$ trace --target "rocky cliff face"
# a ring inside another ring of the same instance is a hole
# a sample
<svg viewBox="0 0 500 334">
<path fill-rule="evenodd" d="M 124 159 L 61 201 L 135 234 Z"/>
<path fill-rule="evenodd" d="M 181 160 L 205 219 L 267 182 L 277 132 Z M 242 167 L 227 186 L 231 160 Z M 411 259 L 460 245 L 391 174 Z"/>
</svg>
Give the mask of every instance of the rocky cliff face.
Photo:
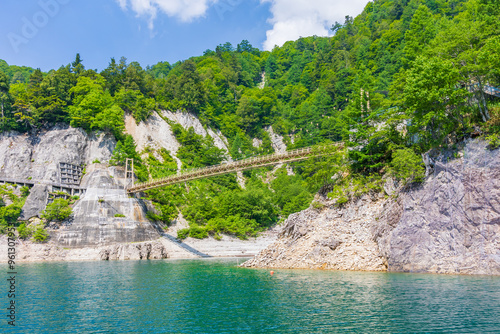
<svg viewBox="0 0 500 334">
<path fill-rule="evenodd" d="M 387 258 L 389 270 L 398 271 L 480 274 L 489 274 L 500 275 L 500 150 L 489 151 L 486 147 L 486 143 L 478 140 L 467 143 L 460 158 L 446 162 L 447 157 L 443 155 L 431 161 L 431 172 L 426 182 L 420 187 L 400 192 L 397 200 L 388 204 L 386 211 L 381 216 L 380 223 L 374 231 L 374 237 L 380 248 L 381 255 Z"/>
<path fill-rule="evenodd" d="M 269 135 L 271 140 L 271 144 L 273 148 L 276 153 L 285 153 L 287 149 L 287 148 L 286 144 L 285 144 L 282 136 L 274 132 L 272 126 L 265 128 Z"/>
<path fill-rule="evenodd" d="M 112 136 L 103 134 L 87 134 L 83 130 L 67 127 L 58 127 L 32 135 L 14 133 L 0 134 L 0 181 L 25 182 L 32 186 L 30 193 L 23 208 L 21 218 L 26 220 L 38 216 L 48 203 L 49 193 L 60 191 L 73 192 L 81 197 L 74 205 L 72 219 L 59 226 L 55 225 L 50 229 L 51 239 L 55 244 L 66 247 L 93 247 L 130 242 L 141 242 L 160 238 L 156 228 L 145 218 L 149 203 L 128 197 L 125 190 L 124 168 L 106 167 L 116 143 Z M 75 170 L 82 170 L 86 165 L 86 175 L 73 175 L 68 172 L 67 164 L 73 166 Z M 115 217 L 115 215 L 123 215 L 126 217 Z M 70 174 L 71 182 L 67 181 Z M 97 160 L 102 163 L 92 163 Z"/>
<path fill-rule="evenodd" d="M 290 216 L 285 223 L 279 240 L 244 265 L 251 267 L 305 268 L 361 270 L 381 270 L 411 272 L 481 274 L 500 275 L 500 150 L 490 151 L 486 149 L 486 143 L 476 140 L 467 143 L 458 158 L 449 159 L 450 155 L 441 155 L 429 160 L 430 174 L 423 184 L 414 188 L 396 191 L 393 196 L 398 199 L 366 196 L 337 209 L 332 201 L 322 201 L 327 206 L 321 211 L 312 208 Z"/>
<path fill-rule="evenodd" d="M 96 159 L 102 162 L 109 161 L 116 143 L 113 137 L 102 133 L 89 135 L 80 129 L 65 127 L 57 127 L 50 130 L 43 131 L 35 135 L 21 134 L 14 132 L 0 134 L 0 180 L 13 180 L 21 182 L 29 182 L 34 185 L 23 209 L 22 218 L 27 219 L 39 215 L 46 205 L 48 194 L 52 189 L 51 184 L 61 183 L 61 174 L 60 163 L 67 163 L 77 166 L 81 166 L 92 163 Z"/>
<path fill-rule="evenodd" d="M 167 111 L 161 111 L 155 112 L 146 121 L 136 124 L 135 120 L 131 115 L 127 115 L 125 120 L 126 130 L 128 134 L 132 135 L 137 145 L 137 149 L 140 153 L 144 148 L 148 147 L 154 150 L 164 148 L 168 150 L 176 161 L 179 169 L 182 167 L 182 163 L 176 156 L 180 146 L 172 131 L 170 124 L 166 120 L 180 124 L 184 128 L 188 130 L 191 126 L 197 135 L 210 136 L 214 141 L 215 146 L 228 152 L 227 139 L 220 131 L 215 131 L 209 128 L 205 128 L 195 116 L 189 113 L 179 111 L 175 112 Z M 231 157 L 227 153 L 226 157 L 228 161 L 232 161 Z M 162 159 L 158 154 L 157 158 Z"/>
<path fill-rule="evenodd" d="M 326 209 L 316 209 L 310 208 L 289 216 L 281 230 L 278 240 L 260 253 L 254 258 L 246 262 L 243 266 L 252 267 L 292 268 L 383 271 L 387 269 L 386 260 L 381 254 L 371 232 L 377 225 L 377 217 L 383 210 L 385 201 L 381 198 L 373 198 L 366 196 L 342 208 L 337 208 L 332 201 L 322 201 L 326 205 Z"/>
<path fill-rule="evenodd" d="M 194 131 L 199 135 L 206 136 L 210 136 L 214 141 L 214 145 L 220 149 L 228 151 L 228 142 L 226 137 L 218 130 L 214 130 L 209 127 L 204 127 L 201 123 L 198 118 L 191 114 L 186 112 L 177 111 L 177 112 L 166 111 L 162 111 L 163 116 L 179 124 L 186 129 L 193 127 Z"/>
<path fill-rule="evenodd" d="M 106 163 L 111 156 L 116 143 L 113 137 L 102 133 L 89 135 L 80 129 L 65 127 L 59 127 L 33 135 L 21 134 L 14 132 L 0 134 L 0 178 L 29 179 L 35 183 L 42 182 L 59 182 L 59 162 L 78 165 L 89 164 L 96 159 Z"/>
<path fill-rule="evenodd" d="M 137 124 L 134 118 L 130 115 L 126 115 L 125 120 L 126 130 L 134 139 L 136 143 L 138 152 L 142 152 L 147 147 L 156 150 L 163 148 L 167 149 L 177 164 L 179 170 L 182 166 L 182 162 L 178 159 L 176 155 L 180 145 L 177 141 L 173 133 L 169 124 L 159 116 L 157 112 L 155 112 L 145 121 Z M 156 155 L 157 159 L 162 159 L 160 155 Z"/>
</svg>

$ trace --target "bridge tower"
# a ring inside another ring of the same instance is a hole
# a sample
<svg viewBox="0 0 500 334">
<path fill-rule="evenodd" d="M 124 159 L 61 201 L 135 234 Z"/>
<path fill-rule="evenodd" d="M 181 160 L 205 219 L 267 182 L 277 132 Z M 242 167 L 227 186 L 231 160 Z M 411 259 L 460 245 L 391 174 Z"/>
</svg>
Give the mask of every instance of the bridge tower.
<svg viewBox="0 0 500 334">
<path fill-rule="evenodd" d="M 126 188 L 133 186 L 134 182 L 134 160 L 130 158 L 126 158 L 125 175 Z"/>
</svg>

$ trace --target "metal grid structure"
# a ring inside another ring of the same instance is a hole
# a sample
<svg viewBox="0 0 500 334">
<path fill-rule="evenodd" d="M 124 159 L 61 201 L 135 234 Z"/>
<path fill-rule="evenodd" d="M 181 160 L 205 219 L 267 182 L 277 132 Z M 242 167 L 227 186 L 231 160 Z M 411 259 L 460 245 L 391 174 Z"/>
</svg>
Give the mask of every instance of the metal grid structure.
<svg viewBox="0 0 500 334">
<path fill-rule="evenodd" d="M 126 158 L 125 174 L 126 186 L 127 187 L 129 187 L 129 185 L 133 185 L 134 179 L 134 160 L 130 158 Z"/>
<path fill-rule="evenodd" d="M 60 162 L 59 164 L 60 174 L 60 181 L 62 184 L 79 185 L 81 180 L 83 169 L 83 167 L 78 165 L 67 163 Z"/>
<path fill-rule="evenodd" d="M 328 146 L 313 148 L 309 147 L 292 150 L 284 153 L 276 153 L 269 155 L 249 158 L 232 162 L 185 171 L 178 174 L 134 185 L 127 189 L 127 193 L 135 193 L 156 188 L 208 177 L 253 169 L 268 166 L 297 161 L 304 160 L 312 156 L 319 156 L 329 154 L 332 148 L 332 144 Z M 334 147 L 339 149 L 344 148 L 342 144 L 335 144 Z"/>
</svg>

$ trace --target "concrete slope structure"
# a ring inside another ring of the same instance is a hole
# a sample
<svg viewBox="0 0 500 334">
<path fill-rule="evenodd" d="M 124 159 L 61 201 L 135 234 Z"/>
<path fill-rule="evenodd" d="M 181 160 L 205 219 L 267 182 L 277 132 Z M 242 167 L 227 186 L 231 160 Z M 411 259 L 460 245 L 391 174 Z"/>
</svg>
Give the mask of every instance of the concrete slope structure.
<svg viewBox="0 0 500 334">
<path fill-rule="evenodd" d="M 125 174 L 123 168 L 112 167 L 108 168 L 103 165 L 96 164 L 89 166 L 89 170 L 82 181 L 82 185 L 86 190 L 85 194 L 76 204 L 73 209 L 73 218 L 70 223 L 62 225 L 58 230 L 52 231 L 52 237 L 60 245 L 67 247 L 77 247 L 100 246 L 118 243 L 140 242 L 158 239 L 160 235 L 157 226 L 151 223 L 146 217 L 146 212 L 153 209 L 150 203 L 134 198 L 130 198 L 125 191 Z"/>
<path fill-rule="evenodd" d="M 51 224 L 48 229 L 51 237 L 48 243 L 39 244 L 18 240 L 19 260 L 27 262 L 34 261 L 120 260 L 137 259 L 187 258 L 221 256 L 252 256 L 274 240 L 272 235 L 248 241 L 225 236 L 219 241 L 212 238 L 205 240 L 189 239 L 182 242 L 176 239 L 176 231 L 167 233 L 158 225 L 149 221 L 146 212 L 155 210 L 150 202 L 128 196 L 125 187 L 125 172 L 123 167 L 111 167 L 107 164 L 117 143 L 111 136 L 103 134 L 88 134 L 81 130 L 69 127 L 57 127 L 52 129 L 29 135 L 12 132 L 0 135 L 0 183 L 12 183 L 31 186 L 30 192 L 22 211 L 22 219 L 36 222 L 52 197 L 63 192 L 68 195 L 79 195 L 80 199 L 74 203 L 72 218 L 60 224 Z M 167 121 L 157 115 L 138 125 L 128 119 L 128 130 L 132 130 L 139 145 L 145 147 L 154 143 L 158 148 L 165 147 L 176 152 L 178 145 Z M 8 244 L 5 236 L 0 236 L 0 246 Z M 7 261 L 2 257 L 0 261 Z"/>
</svg>

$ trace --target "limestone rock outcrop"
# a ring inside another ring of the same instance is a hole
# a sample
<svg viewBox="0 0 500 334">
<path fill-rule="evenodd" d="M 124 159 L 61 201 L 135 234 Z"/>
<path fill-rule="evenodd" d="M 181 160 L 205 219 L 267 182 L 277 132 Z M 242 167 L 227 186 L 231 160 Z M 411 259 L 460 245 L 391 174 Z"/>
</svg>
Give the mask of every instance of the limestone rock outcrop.
<svg viewBox="0 0 500 334">
<path fill-rule="evenodd" d="M 145 260 L 164 259 L 168 257 L 168 255 L 164 247 L 161 242 L 155 241 L 156 242 L 151 242 L 128 244 L 120 244 L 107 247 L 101 249 L 99 253 L 101 260 Z"/>
<path fill-rule="evenodd" d="M 62 162 L 77 165 L 89 164 L 96 159 L 105 162 L 109 161 L 116 143 L 112 136 L 104 133 L 88 135 L 82 129 L 67 127 L 55 127 L 50 130 L 45 130 L 33 135 L 10 132 L 0 134 L 0 178 L 5 178 L 25 180 L 29 180 L 35 183 L 52 182 L 59 182 L 59 163 Z"/>
<path fill-rule="evenodd" d="M 138 152 L 142 152 L 147 147 L 156 150 L 164 148 L 170 152 L 173 159 L 176 161 L 178 169 L 181 169 L 182 165 L 181 161 L 176 156 L 178 149 L 179 151 L 180 146 L 172 131 L 170 125 L 156 112 L 154 112 L 147 120 L 137 124 L 132 115 L 126 115 L 125 120 L 126 130 L 134 139 L 136 143 Z M 156 158 L 162 159 L 160 155 L 156 155 Z"/>
<path fill-rule="evenodd" d="M 383 209 L 384 199 L 365 197 L 343 208 L 332 207 L 324 210 L 320 210 L 312 208 L 290 215 L 284 224 L 277 241 L 261 252 L 254 258 L 246 262 L 243 266 L 250 267 L 293 268 L 317 269 L 386 271 L 386 262 L 379 252 L 377 243 L 373 239 L 371 231 L 377 224 L 376 217 Z"/>
<path fill-rule="evenodd" d="M 285 153 L 287 149 L 287 148 L 286 144 L 285 144 L 282 136 L 274 132 L 272 126 L 265 128 L 269 135 L 271 140 L 271 144 L 273 148 L 276 153 Z"/>
<path fill-rule="evenodd" d="M 137 145 L 137 149 L 140 153 L 147 147 L 153 149 L 153 155 L 155 150 L 162 148 L 167 149 L 176 162 L 179 170 L 182 166 L 182 162 L 176 156 L 180 146 L 173 132 L 169 123 L 178 123 L 185 129 L 192 127 L 196 134 L 203 136 L 210 136 L 213 140 L 215 146 L 228 152 L 228 140 L 219 130 L 215 131 L 208 127 L 204 127 L 197 117 L 189 113 L 180 111 L 174 112 L 162 110 L 158 112 L 154 111 L 152 115 L 146 120 L 137 124 L 134 118 L 130 115 L 126 115 L 125 120 L 126 132 L 133 137 Z M 230 155 L 226 154 L 226 161 L 232 161 Z M 161 155 L 155 155 L 161 161 Z"/>
<path fill-rule="evenodd" d="M 500 275 L 500 149 L 491 151 L 486 148 L 487 144 L 480 140 L 470 140 L 464 146 L 462 152 L 451 159 L 449 154 L 441 154 L 432 159 L 432 171 L 423 184 L 407 188 L 394 189 L 393 185 L 386 187 L 393 195 L 373 197 L 366 195 L 339 208 L 330 200 L 322 200 L 325 207 L 322 211 L 310 208 L 290 216 L 284 224 L 280 238 L 257 256 L 243 265 L 250 267 L 305 268 L 363 270 L 384 270 L 400 272 L 450 273 Z"/>
<path fill-rule="evenodd" d="M 79 166 L 91 164 L 96 159 L 102 162 L 107 162 L 110 158 L 116 143 L 112 136 L 104 133 L 88 134 L 81 129 L 59 126 L 48 130 L 44 130 L 36 134 L 21 134 L 16 132 L 0 133 L 0 181 L 10 180 L 18 182 L 28 182 L 34 185 L 23 209 L 22 218 L 26 220 L 39 214 L 44 209 L 47 202 L 47 195 L 51 188 L 47 185 L 61 183 L 60 163 L 67 163 Z"/>
<path fill-rule="evenodd" d="M 204 127 L 201 123 L 199 119 L 193 115 L 189 113 L 180 111 L 173 112 L 169 111 L 162 111 L 163 116 L 179 124 L 186 129 L 193 127 L 194 131 L 199 135 L 206 136 L 210 136 L 213 140 L 215 146 L 228 152 L 228 142 L 226 137 L 218 130 L 215 131 L 209 127 Z"/>
<path fill-rule="evenodd" d="M 88 261 L 111 260 L 147 260 L 164 259 L 169 257 L 165 248 L 161 241 L 155 240 L 139 243 L 118 244 L 105 246 L 77 248 L 69 248 L 61 246 L 52 240 L 47 243 L 39 244 L 21 240 L 16 240 L 16 262 L 38 262 L 61 261 Z M 5 250 L 7 246 L 7 237 L 4 235 L 0 237 L 0 247 Z M 7 253 L 0 256 L 0 263 L 7 263 Z"/>
</svg>

